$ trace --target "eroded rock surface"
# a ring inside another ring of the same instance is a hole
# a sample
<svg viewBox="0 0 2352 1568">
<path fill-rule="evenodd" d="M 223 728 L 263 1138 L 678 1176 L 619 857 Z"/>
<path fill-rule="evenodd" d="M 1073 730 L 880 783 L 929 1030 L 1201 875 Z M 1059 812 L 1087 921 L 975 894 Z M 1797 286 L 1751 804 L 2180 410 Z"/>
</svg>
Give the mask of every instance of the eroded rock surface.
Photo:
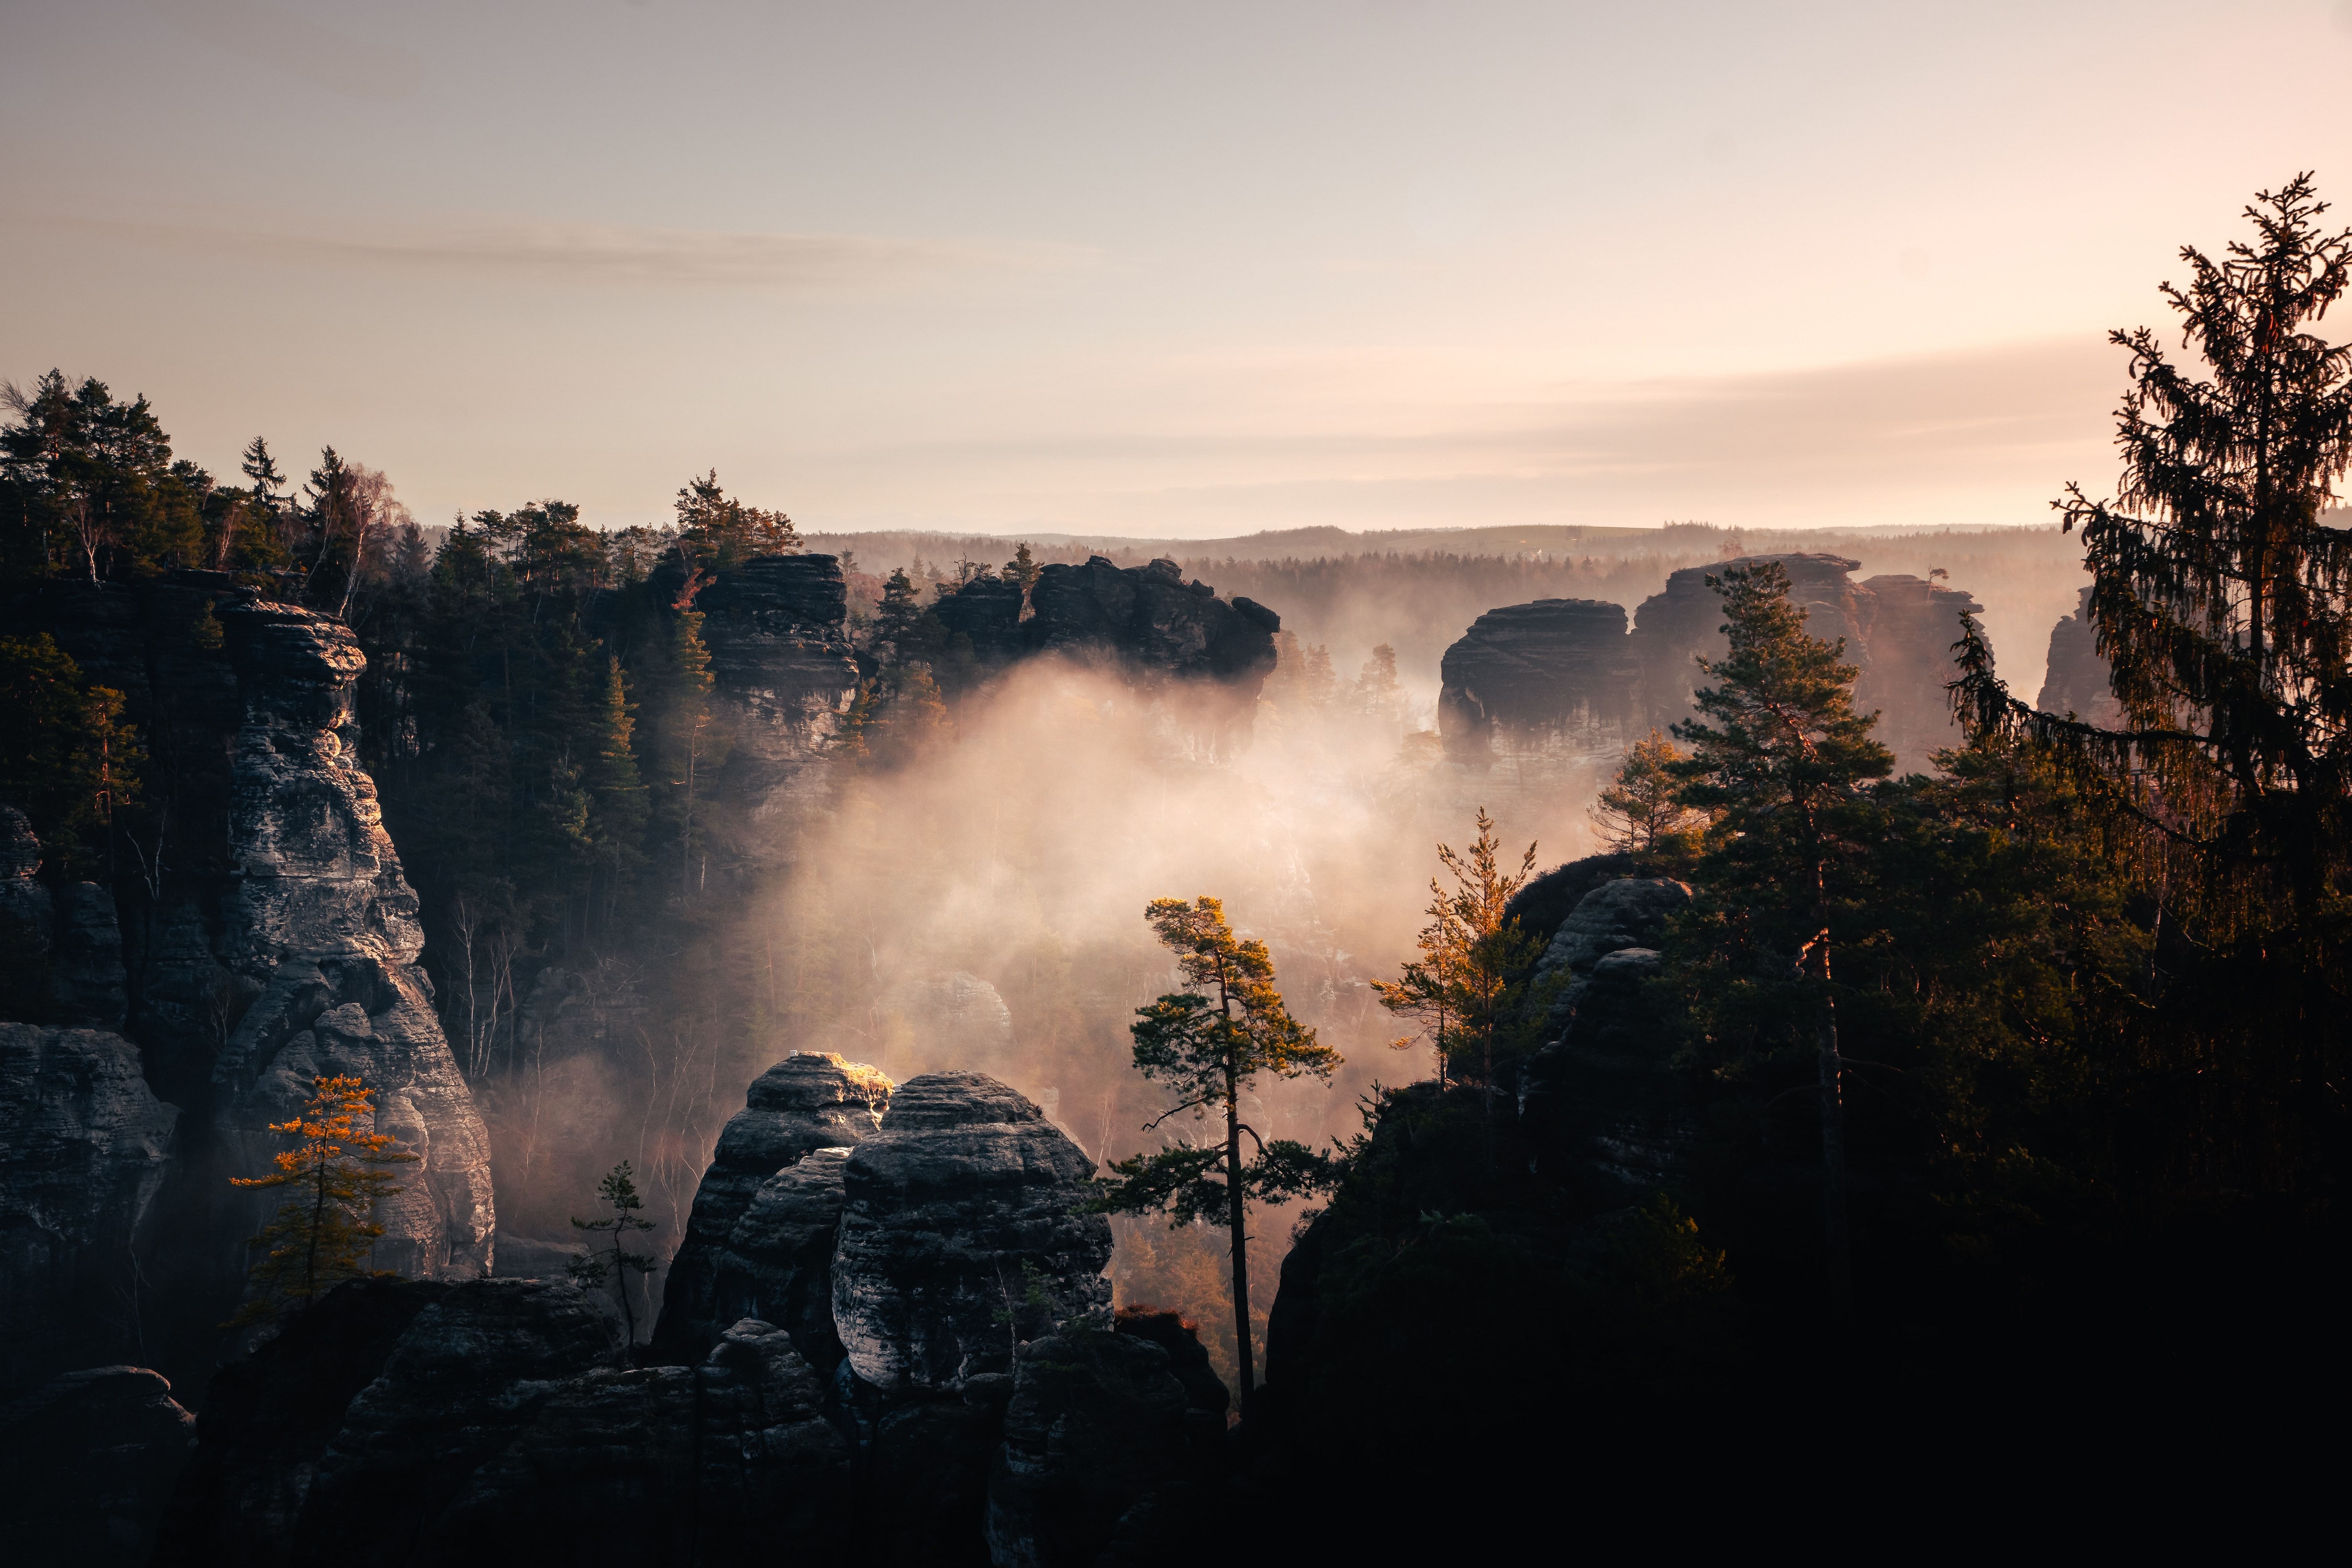
<svg viewBox="0 0 2352 1568">
<path fill-rule="evenodd" d="M 135 1260 L 142 1226 L 167 1173 L 178 1110 L 156 1100 L 142 1076 L 138 1048 L 118 1034 L 97 1030 L 0 1023 L 0 1390 L 15 1390 L 142 1342 L 144 1319 L 170 1304 L 145 1299 Z"/>
<path fill-rule="evenodd" d="M 727 1123 L 696 1196 L 686 1236 L 670 1267 L 653 1347 L 663 1359 L 682 1363 L 698 1362 L 732 1321 L 751 1312 L 726 1310 L 719 1298 L 721 1269 L 730 1269 L 740 1289 L 777 1283 L 772 1271 L 798 1243 L 776 1242 L 759 1231 L 746 1237 L 761 1258 L 755 1263 L 730 1253 L 730 1237 L 764 1184 L 815 1150 L 852 1146 L 875 1134 L 892 1099 L 892 1082 L 878 1070 L 824 1053 L 797 1052 L 768 1069 L 747 1089 L 746 1107 Z M 814 1361 L 826 1353 L 824 1346 L 813 1343 L 807 1352 Z M 793 1327 L 793 1312 L 769 1319 Z"/>
<path fill-rule="evenodd" d="M 1175 562 L 1160 558 L 1140 567 L 1120 568 L 1098 555 L 1079 565 L 1058 563 L 1045 566 L 1031 594 L 1032 619 L 1023 626 L 1023 644 L 1032 651 L 1110 652 L 1151 676 L 1207 679 L 1244 687 L 1252 700 L 1275 662 L 1273 637 L 1280 626 L 1277 614 L 1245 598 L 1221 601 L 1208 584 L 1187 580 Z"/>
<path fill-rule="evenodd" d="M 981 1073 L 949 1072 L 919 1076 L 898 1087 L 877 1134 L 856 1146 L 845 1164 L 845 1206 L 832 1279 L 835 1327 L 856 1376 L 881 1390 L 955 1387 L 974 1374 L 1008 1373 L 1016 1338 L 1024 1330 L 1032 1283 L 1050 1305 L 1040 1310 L 1055 1321 L 1107 1304 L 1110 1287 L 1102 1275 L 1112 1243 L 1103 1217 L 1074 1213 L 1095 1170 L 1092 1163 L 1024 1096 Z"/>
<path fill-rule="evenodd" d="M 1673 879 L 1629 878 L 1603 882 L 1583 896 L 1554 934 L 1535 970 L 1535 984 L 1552 987 L 1548 1021 L 1554 1031 L 1563 1030 L 1576 1015 L 1582 986 L 1604 957 L 1620 950 L 1654 947 L 1663 937 L 1665 921 L 1690 903 L 1691 890 L 1686 884 Z"/>
<path fill-rule="evenodd" d="M 719 1310 L 779 1324 L 819 1372 L 830 1376 L 844 1354 L 833 1321 L 831 1267 L 845 1196 L 845 1173 L 850 1147 L 814 1150 L 761 1184 L 730 1233 L 719 1260 L 715 1294 Z"/>
</svg>

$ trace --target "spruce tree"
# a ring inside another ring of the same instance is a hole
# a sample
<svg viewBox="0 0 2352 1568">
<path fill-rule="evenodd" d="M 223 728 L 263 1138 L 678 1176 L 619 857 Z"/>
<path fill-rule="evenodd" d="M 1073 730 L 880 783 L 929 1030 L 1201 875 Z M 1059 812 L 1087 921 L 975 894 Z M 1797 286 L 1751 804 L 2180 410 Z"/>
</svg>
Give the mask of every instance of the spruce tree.
<svg viewBox="0 0 2352 1568">
<path fill-rule="evenodd" d="M 1131 1029 L 1133 1064 L 1144 1078 L 1167 1084 L 1181 1100 L 1145 1126 L 1147 1132 L 1188 1111 L 1198 1121 L 1219 1117 L 1223 1134 L 1214 1142 L 1177 1144 L 1113 1163 L 1092 1205 L 1101 1213 L 1165 1213 L 1173 1226 L 1220 1220 L 1228 1231 L 1241 1397 L 1245 1415 L 1253 1401 L 1255 1381 L 1249 1305 L 1246 1216 L 1249 1202 L 1299 1196 L 1329 1183 L 1330 1162 L 1293 1140 L 1265 1140 L 1241 1120 L 1241 1101 L 1261 1075 L 1328 1079 L 1341 1058 L 1291 1016 L 1275 983 L 1273 962 L 1263 941 L 1239 938 L 1225 921 L 1220 899 L 1203 896 L 1192 900 L 1155 899 L 1145 914 L 1160 941 L 1175 953 L 1179 972 L 1195 990 L 1167 994 L 1139 1010 Z M 1255 1153 L 1244 1158 L 1243 1134 L 1247 1133 Z"/>
<path fill-rule="evenodd" d="M 1684 781 L 1683 803 L 1718 814 L 1701 875 L 1710 897 L 1745 905 L 1767 944 L 1785 942 L 1789 963 L 1807 980 L 1820 1103 L 1825 1250 L 1832 1306 L 1841 1317 L 1851 1310 L 1851 1268 L 1847 1236 L 1843 1072 L 1832 984 L 1832 881 L 1838 860 L 1855 857 L 1874 835 L 1876 820 L 1864 786 L 1893 771 L 1893 753 L 1869 735 L 1876 716 L 1855 713 L 1849 690 L 1859 671 L 1843 661 L 1843 640 L 1830 645 L 1807 634 L 1804 611 L 1790 604 L 1788 573 L 1778 562 L 1769 562 L 1706 580 L 1723 596 L 1729 652 L 1699 667 L 1713 684 L 1694 694 L 1698 718 L 1674 727 L 1692 753 L 1671 766 Z"/>
</svg>

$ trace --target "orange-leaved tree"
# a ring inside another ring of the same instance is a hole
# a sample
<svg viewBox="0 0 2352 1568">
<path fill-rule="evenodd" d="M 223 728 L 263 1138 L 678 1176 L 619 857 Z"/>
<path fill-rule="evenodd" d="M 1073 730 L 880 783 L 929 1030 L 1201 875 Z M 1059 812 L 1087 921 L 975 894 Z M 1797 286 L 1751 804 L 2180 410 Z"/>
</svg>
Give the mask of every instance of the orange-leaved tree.
<svg viewBox="0 0 2352 1568">
<path fill-rule="evenodd" d="M 290 1189 L 277 1215 L 248 1244 L 268 1249 L 248 1271 L 257 1292 L 225 1326 L 235 1328 L 263 1322 L 309 1304 L 335 1285 L 354 1278 L 391 1276 L 394 1272 L 365 1267 L 373 1243 L 383 1232 L 372 1217 L 377 1202 L 400 1191 L 383 1166 L 416 1161 L 417 1155 L 396 1149 L 396 1140 L 388 1134 L 362 1131 L 362 1119 L 373 1122 L 373 1093 L 356 1076 L 314 1077 L 312 1097 L 299 1115 L 268 1130 L 295 1139 L 295 1145 L 274 1155 L 275 1173 L 257 1178 L 230 1178 L 235 1187 Z"/>
</svg>

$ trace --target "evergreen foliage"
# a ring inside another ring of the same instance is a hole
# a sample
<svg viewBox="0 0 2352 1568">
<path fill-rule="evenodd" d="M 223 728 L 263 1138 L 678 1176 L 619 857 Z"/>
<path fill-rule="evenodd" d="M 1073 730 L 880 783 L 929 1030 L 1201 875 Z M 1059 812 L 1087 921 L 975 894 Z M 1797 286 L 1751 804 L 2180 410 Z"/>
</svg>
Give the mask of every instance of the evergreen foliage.
<svg viewBox="0 0 2352 1568">
<path fill-rule="evenodd" d="M 44 847 L 45 868 L 62 880 L 87 879 L 109 865 L 119 814 L 139 802 L 145 755 L 135 730 L 124 718 L 125 695 L 110 688 L 88 685 L 73 659 L 46 633 L 27 638 L 0 637 L 0 799 L 25 811 Z"/>
<path fill-rule="evenodd" d="M 1681 800 L 1684 781 L 1675 771 L 1686 755 L 1661 732 L 1654 729 L 1644 739 L 1633 742 L 1613 783 L 1601 792 L 1589 815 L 1600 831 L 1606 852 L 1632 857 L 1646 874 L 1676 874 L 1686 871 L 1697 850 L 1698 829 L 1706 818 Z"/>
</svg>

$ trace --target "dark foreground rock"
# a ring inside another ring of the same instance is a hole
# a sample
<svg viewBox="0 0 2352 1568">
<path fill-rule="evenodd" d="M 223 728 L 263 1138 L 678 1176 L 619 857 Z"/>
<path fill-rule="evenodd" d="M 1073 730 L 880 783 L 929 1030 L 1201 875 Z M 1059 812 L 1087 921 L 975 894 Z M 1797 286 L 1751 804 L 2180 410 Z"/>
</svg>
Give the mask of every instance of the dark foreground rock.
<svg viewBox="0 0 2352 1568">
<path fill-rule="evenodd" d="M 152 1552 L 158 1520 L 194 1445 L 195 1419 L 172 1399 L 170 1383 L 149 1369 L 119 1365 L 71 1372 L 0 1409 L 0 1472 L 7 1475 L 16 1505 L 7 1535 L 10 1555 L 20 1563 L 86 1563 L 95 1568 L 143 1568 Z"/>
<path fill-rule="evenodd" d="M 999 1458 L 989 1490 L 986 1531 L 992 1561 L 1001 1568 L 1081 1568 L 1112 1555 L 1117 1562 L 1155 1561 L 1198 1528 L 1201 1503 L 1222 1472 L 1224 1390 L 1212 1373 L 1202 1383 L 1206 1356 L 1189 1331 L 1155 1321 L 1140 1332 L 1074 1326 L 1022 1346 Z M 1161 1336 L 1202 1356 L 1189 1382 Z"/>
<path fill-rule="evenodd" d="M 1602 882 L 1584 896 L 1558 928 L 1535 968 L 1534 979 L 1539 994 L 1549 994 L 1548 1023 L 1554 1037 L 1566 1030 L 1578 1013 L 1582 994 L 1597 965 L 1620 950 L 1654 948 L 1663 940 L 1666 921 L 1688 905 L 1692 892 L 1685 883 L 1667 879 L 1628 878 Z"/>
</svg>

